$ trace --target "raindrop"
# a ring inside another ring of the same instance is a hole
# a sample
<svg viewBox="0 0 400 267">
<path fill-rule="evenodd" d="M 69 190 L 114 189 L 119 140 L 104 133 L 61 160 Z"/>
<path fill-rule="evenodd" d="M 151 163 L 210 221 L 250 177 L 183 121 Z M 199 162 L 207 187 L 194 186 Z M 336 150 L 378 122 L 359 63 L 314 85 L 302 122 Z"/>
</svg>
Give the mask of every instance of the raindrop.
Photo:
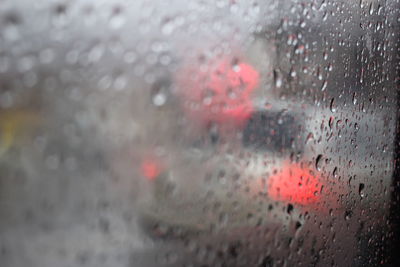
<svg viewBox="0 0 400 267">
<path fill-rule="evenodd" d="M 50 155 L 52 156 L 48 156 L 45 160 L 45 163 L 48 169 L 53 170 L 54 170 L 58 169 L 59 165 L 59 157 L 56 155 Z"/>
<path fill-rule="evenodd" d="M 323 159 L 322 161 L 323 156 L 320 154 L 319 154 L 316 159 L 315 164 L 316 169 L 319 171 L 321 171 L 322 165 Z"/>
<path fill-rule="evenodd" d="M 353 104 L 356 105 L 357 103 L 357 95 L 355 91 L 353 94 Z"/>
<path fill-rule="evenodd" d="M 54 60 L 55 54 L 53 50 L 51 49 L 45 49 L 41 51 L 40 51 L 39 55 L 39 59 L 41 63 L 45 64 L 49 64 L 50 63 Z"/>
<path fill-rule="evenodd" d="M 232 70 L 235 72 L 239 72 L 241 70 L 238 59 L 234 59 L 232 62 Z"/>
<path fill-rule="evenodd" d="M 330 108 L 331 112 L 336 112 L 335 100 L 336 99 L 332 98 L 330 104 Z"/>
<path fill-rule="evenodd" d="M 287 213 L 290 214 L 291 214 L 294 208 L 292 204 L 289 203 L 287 206 Z"/>
<path fill-rule="evenodd" d="M 122 27 L 125 23 L 125 19 L 122 13 L 122 11 L 120 7 L 115 7 L 110 18 L 109 23 L 111 28 L 114 29 L 118 29 Z"/>
<path fill-rule="evenodd" d="M 209 88 L 207 88 L 207 90 L 206 88 L 204 92 L 203 103 L 205 105 L 210 105 L 212 102 L 213 98 L 215 94 L 213 90 Z"/>
<path fill-rule="evenodd" d="M 94 63 L 99 61 L 103 55 L 104 53 L 104 47 L 100 45 L 93 47 L 88 54 L 88 61 Z"/>
<path fill-rule="evenodd" d="M 325 80 L 322 85 L 321 87 L 321 91 L 325 91 L 327 87 L 327 83 L 328 84 L 326 80 Z"/>
<path fill-rule="evenodd" d="M 276 69 L 273 71 L 274 77 L 274 82 L 276 87 L 278 88 L 282 87 L 283 82 L 282 79 L 282 75 L 280 71 L 281 70 Z"/>
<path fill-rule="evenodd" d="M 371 2 L 369 9 L 369 14 L 372 15 L 374 11 L 374 9 L 373 2 Z"/>
<path fill-rule="evenodd" d="M 290 76 L 293 78 L 295 78 L 297 75 L 297 73 L 293 68 L 290 72 Z"/>
<path fill-rule="evenodd" d="M 312 140 L 314 139 L 314 137 L 313 133 L 309 133 L 306 138 L 306 143 L 305 141 L 306 144 Z"/>
<path fill-rule="evenodd" d="M 127 84 L 127 80 L 125 76 L 123 75 L 121 75 L 117 77 L 114 81 L 113 85 L 116 90 L 121 90 L 125 89 Z"/>
<path fill-rule="evenodd" d="M 346 220 L 350 220 L 352 216 L 352 211 L 350 210 L 346 210 L 344 214 L 345 221 Z"/>
<path fill-rule="evenodd" d="M 338 169 L 339 168 L 335 167 L 332 174 L 333 174 L 333 177 L 336 178 L 338 177 Z"/>
<path fill-rule="evenodd" d="M 137 58 L 137 56 L 134 52 L 130 51 L 129 51 L 125 53 L 124 56 L 124 61 L 129 64 L 131 64 L 135 62 Z"/>
<path fill-rule="evenodd" d="M 156 106 L 161 106 L 165 104 L 166 102 L 167 97 L 166 96 L 163 92 L 159 92 L 153 95 L 153 104 Z"/>
<path fill-rule="evenodd" d="M 296 231 L 299 230 L 302 225 L 301 222 L 297 221 L 296 221 L 295 225 L 295 229 Z"/>
<path fill-rule="evenodd" d="M 334 117 L 332 115 L 329 119 L 328 124 L 330 129 L 332 130 L 334 121 Z"/>
<path fill-rule="evenodd" d="M 164 35 L 168 35 L 172 34 L 175 29 L 176 26 L 174 20 L 169 18 L 166 18 L 162 23 L 161 27 L 161 31 Z"/>
<path fill-rule="evenodd" d="M 365 196 L 365 192 L 364 188 L 365 190 L 365 185 L 362 183 L 360 183 L 359 186 L 359 194 L 361 198 L 364 198 Z"/>
</svg>

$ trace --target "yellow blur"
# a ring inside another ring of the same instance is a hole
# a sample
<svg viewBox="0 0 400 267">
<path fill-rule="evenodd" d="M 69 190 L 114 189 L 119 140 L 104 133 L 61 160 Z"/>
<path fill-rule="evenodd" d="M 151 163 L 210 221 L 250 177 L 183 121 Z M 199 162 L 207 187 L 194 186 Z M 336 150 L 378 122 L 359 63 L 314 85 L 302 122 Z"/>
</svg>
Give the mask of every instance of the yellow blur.
<svg viewBox="0 0 400 267">
<path fill-rule="evenodd" d="M 18 143 L 19 139 L 27 135 L 40 124 L 41 120 L 40 115 L 36 112 L 31 110 L 15 109 L 8 109 L 4 110 L 0 110 L 0 157 L 4 155 L 11 147 Z"/>
</svg>

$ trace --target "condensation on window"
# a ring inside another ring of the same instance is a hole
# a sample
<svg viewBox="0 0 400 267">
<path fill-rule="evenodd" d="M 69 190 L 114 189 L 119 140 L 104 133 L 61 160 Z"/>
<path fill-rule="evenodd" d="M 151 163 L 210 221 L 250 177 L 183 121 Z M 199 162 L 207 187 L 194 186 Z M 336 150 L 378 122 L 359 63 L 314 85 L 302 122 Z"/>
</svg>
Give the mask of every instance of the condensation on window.
<svg viewBox="0 0 400 267">
<path fill-rule="evenodd" d="M 399 0 L 320 0 L 310 1 L 288 0 L 138 0 L 134 1 L 102 0 L 45 1 L 3 0 L 0 4 L 0 267 L 31 267 L 110 266 L 118 267 L 235 266 L 284 267 L 297 266 L 389 266 L 388 248 L 394 233 L 390 227 L 396 151 L 399 69 Z"/>
</svg>

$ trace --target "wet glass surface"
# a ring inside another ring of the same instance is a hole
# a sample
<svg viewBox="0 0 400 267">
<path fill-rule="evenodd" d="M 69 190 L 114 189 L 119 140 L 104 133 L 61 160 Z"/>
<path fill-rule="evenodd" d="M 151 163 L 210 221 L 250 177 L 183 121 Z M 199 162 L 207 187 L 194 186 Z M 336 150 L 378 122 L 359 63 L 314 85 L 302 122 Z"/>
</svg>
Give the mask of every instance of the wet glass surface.
<svg viewBox="0 0 400 267">
<path fill-rule="evenodd" d="M 399 1 L 369 0 L 345 1 L 252 0 L 131 1 L 103 0 L 45 1 L 3 0 L 0 6 L 0 267 L 105 266 L 125 267 L 194 266 L 392 266 L 393 252 L 398 235 L 395 222 L 399 202 L 398 137 Z"/>
</svg>

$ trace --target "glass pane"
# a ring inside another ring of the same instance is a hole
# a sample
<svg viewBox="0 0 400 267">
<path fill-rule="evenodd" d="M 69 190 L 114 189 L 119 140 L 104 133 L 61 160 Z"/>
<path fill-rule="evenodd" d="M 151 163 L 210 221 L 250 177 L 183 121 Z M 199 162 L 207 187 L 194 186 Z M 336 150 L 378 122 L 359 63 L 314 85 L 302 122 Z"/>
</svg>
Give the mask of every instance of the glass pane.
<svg viewBox="0 0 400 267">
<path fill-rule="evenodd" d="M 310 1 L 288 0 L 171 0 L 133 1 L 103 0 L 46 1 L 2 0 L 0 7 L 0 267 L 31 266 L 35 267 L 104 266 L 138 267 L 181 266 L 339 266 L 396 266 L 400 217 L 400 169 L 395 163 L 399 156 L 398 134 L 399 36 L 399 0 L 320 0 Z"/>
</svg>

